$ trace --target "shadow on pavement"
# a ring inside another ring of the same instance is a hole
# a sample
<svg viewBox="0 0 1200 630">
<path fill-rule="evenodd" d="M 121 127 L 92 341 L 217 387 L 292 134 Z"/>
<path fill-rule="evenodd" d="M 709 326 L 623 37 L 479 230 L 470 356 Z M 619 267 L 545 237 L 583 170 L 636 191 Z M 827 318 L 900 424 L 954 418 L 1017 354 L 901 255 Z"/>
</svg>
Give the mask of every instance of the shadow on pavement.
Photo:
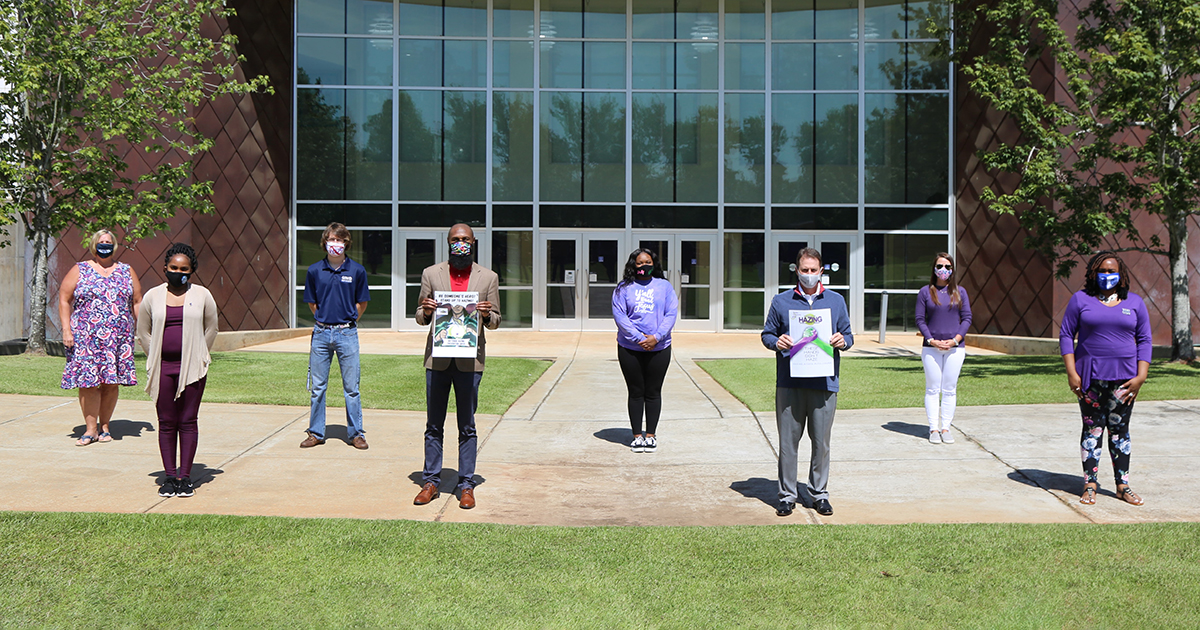
<svg viewBox="0 0 1200 630">
<path fill-rule="evenodd" d="M 633 438 L 632 429 L 625 427 L 623 428 L 608 428 L 598 431 L 593 434 L 596 438 L 615 444 L 626 447 L 630 446 Z"/>
<path fill-rule="evenodd" d="M 211 468 L 200 462 L 193 462 L 190 478 L 193 483 L 194 487 L 198 488 L 209 483 L 214 480 L 216 476 L 225 473 L 222 469 Z M 158 485 L 162 484 L 166 477 L 165 471 L 159 470 L 147 475 L 153 477 Z"/>
<path fill-rule="evenodd" d="M 1077 495 L 1082 493 L 1085 481 L 1081 475 L 1059 473 L 1036 469 L 1017 469 L 1007 475 L 1009 479 L 1030 486 L 1050 490 L 1056 490 Z M 1116 497 L 1115 492 L 1101 488 L 1098 494 Z"/>
<path fill-rule="evenodd" d="M 903 422 L 892 421 L 880 426 L 883 428 L 890 431 L 923 439 L 928 439 L 931 432 L 927 425 L 923 425 Z"/>
<path fill-rule="evenodd" d="M 730 488 L 748 498 L 758 499 L 769 506 L 775 507 L 779 500 L 778 493 L 778 484 L 776 480 L 755 477 L 742 481 L 738 481 L 731 483 Z"/>
<path fill-rule="evenodd" d="M 458 471 L 455 469 L 445 467 L 441 473 L 441 481 L 439 485 L 439 492 L 448 493 L 457 493 Z M 418 470 L 411 473 L 408 477 L 418 487 L 422 486 L 423 471 Z M 473 478 L 476 487 L 486 483 L 486 478 L 476 473 Z"/>
<path fill-rule="evenodd" d="M 135 421 L 120 419 L 112 419 L 109 424 L 109 432 L 114 440 L 120 440 L 126 437 L 142 437 L 142 431 L 153 432 L 155 429 L 152 423 L 144 421 Z M 70 437 L 77 439 L 81 437 L 86 430 L 86 425 L 79 425 L 74 428 Z"/>
</svg>

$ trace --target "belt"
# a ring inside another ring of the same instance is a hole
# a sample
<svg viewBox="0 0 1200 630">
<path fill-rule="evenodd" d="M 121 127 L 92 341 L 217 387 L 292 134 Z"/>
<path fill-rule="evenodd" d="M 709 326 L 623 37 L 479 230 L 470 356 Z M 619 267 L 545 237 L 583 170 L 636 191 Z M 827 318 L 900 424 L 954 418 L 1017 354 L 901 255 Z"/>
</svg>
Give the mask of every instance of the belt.
<svg viewBox="0 0 1200 630">
<path fill-rule="evenodd" d="M 356 328 L 357 324 L 353 321 L 348 323 L 338 324 L 326 324 L 319 322 L 315 322 L 315 327 L 323 329 L 335 329 Z"/>
</svg>

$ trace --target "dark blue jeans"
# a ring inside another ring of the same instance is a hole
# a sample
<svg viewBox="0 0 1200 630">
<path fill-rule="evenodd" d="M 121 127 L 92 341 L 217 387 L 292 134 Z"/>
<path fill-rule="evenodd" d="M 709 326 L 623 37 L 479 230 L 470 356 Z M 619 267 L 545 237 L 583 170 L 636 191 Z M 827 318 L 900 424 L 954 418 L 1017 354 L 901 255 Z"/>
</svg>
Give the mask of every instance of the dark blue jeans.
<svg viewBox="0 0 1200 630">
<path fill-rule="evenodd" d="M 478 399 L 478 390 L 482 377 L 482 372 L 462 372 L 452 363 L 447 370 L 426 370 L 427 400 L 427 425 L 425 433 L 425 459 L 422 482 L 440 484 L 443 459 L 444 426 L 447 412 L 450 390 L 453 385 L 457 409 L 459 453 L 459 476 L 456 489 L 471 488 L 475 486 L 474 478 L 477 450 L 477 437 L 474 417 Z"/>
</svg>

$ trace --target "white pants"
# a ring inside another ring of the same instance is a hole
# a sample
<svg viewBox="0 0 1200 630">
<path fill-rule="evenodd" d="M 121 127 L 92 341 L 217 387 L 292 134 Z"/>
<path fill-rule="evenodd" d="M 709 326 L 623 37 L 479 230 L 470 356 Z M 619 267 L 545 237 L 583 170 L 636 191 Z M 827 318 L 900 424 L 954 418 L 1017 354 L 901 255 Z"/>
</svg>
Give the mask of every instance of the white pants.
<svg viewBox="0 0 1200 630">
<path fill-rule="evenodd" d="M 938 430 L 938 420 L 940 415 L 942 430 L 949 430 L 955 413 L 957 383 L 965 357 L 965 348 L 955 347 L 949 350 L 943 350 L 925 346 L 922 350 L 922 360 L 926 380 L 925 407 L 931 432 Z"/>
</svg>

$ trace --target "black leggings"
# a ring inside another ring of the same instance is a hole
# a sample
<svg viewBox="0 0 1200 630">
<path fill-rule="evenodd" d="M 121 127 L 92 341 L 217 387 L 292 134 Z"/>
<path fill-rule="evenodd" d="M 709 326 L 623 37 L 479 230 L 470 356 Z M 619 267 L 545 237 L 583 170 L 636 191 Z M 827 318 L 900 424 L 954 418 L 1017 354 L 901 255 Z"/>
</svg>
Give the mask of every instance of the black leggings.
<svg viewBox="0 0 1200 630">
<path fill-rule="evenodd" d="M 655 434 L 662 406 L 661 394 L 662 387 L 671 358 L 671 350 L 670 346 L 658 351 L 635 351 L 618 345 L 618 360 L 628 388 L 628 410 L 633 433 L 639 436 L 642 432 L 642 419 L 644 410 L 646 421 L 646 433 Z"/>
</svg>

